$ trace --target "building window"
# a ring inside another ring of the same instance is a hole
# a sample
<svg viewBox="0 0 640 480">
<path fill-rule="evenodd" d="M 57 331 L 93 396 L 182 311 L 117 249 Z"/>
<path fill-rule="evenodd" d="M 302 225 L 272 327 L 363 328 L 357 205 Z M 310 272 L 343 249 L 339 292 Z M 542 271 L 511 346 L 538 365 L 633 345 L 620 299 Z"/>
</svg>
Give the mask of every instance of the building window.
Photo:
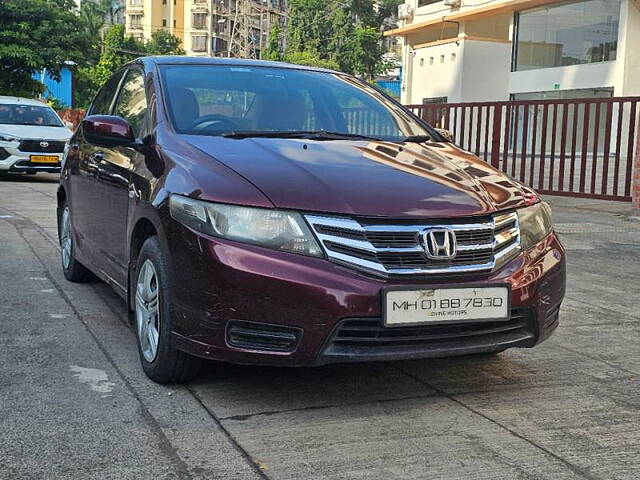
<svg viewBox="0 0 640 480">
<path fill-rule="evenodd" d="M 168 20 L 164 19 L 162 21 L 162 26 L 165 27 L 167 26 L 167 21 Z"/>
<path fill-rule="evenodd" d="M 424 65 L 424 58 L 420 58 L 420 67 L 423 67 Z"/>
<path fill-rule="evenodd" d="M 456 60 L 456 53 L 451 53 L 451 62 L 455 62 Z"/>
<path fill-rule="evenodd" d="M 177 24 L 177 22 L 174 18 L 173 23 L 173 27 L 175 28 Z"/>
<path fill-rule="evenodd" d="M 214 30 L 216 34 L 226 34 L 227 30 L 227 21 L 224 17 L 215 15 L 212 17 L 212 21 L 214 26 Z"/>
<path fill-rule="evenodd" d="M 429 65 L 433 65 L 434 63 L 434 57 L 430 57 L 429 61 Z"/>
<path fill-rule="evenodd" d="M 516 14 L 517 35 L 514 52 L 515 57 L 513 70 L 518 71 L 616 60 L 621 0 L 587 0 L 579 2 L 568 3 L 523 11 Z"/>
<path fill-rule="evenodd" d="M 162 3 L 164 5 L 168 4 L 167 3 L 167 0 L 163 0 Z"/>
<path fill-rule="evenodd" d="M 130 27 L 134 29 L 138 29 L 142 28 L 142 15 L 130 15 Z"/>
<path fill-rule="evenodd" d="M 202 52 L 206 51 L 206 47 L 207 37 L 203 35 L 194 36 L 191 37 L 192 49 L 192 51 L 197 52 Z"/>
<path fill-rule="evenodd" d="M 445 61 L 445 55 L 441 55 L 440 58 L 440 63 L 444 63 Z"/>
<path fill-rule="evenodd" d="M 212 40 L 212 50 L 215 55 L 225 54 L 228 50 L 228 44 L 225 40 L 220 38 L 214 37 Z"/>
<path fill-rule="evenodd" d="M 200 29 L 201 28 L 206 28 L 206 13 L 193 13 L 192 16 L 192 27 Z"/>
</svg>

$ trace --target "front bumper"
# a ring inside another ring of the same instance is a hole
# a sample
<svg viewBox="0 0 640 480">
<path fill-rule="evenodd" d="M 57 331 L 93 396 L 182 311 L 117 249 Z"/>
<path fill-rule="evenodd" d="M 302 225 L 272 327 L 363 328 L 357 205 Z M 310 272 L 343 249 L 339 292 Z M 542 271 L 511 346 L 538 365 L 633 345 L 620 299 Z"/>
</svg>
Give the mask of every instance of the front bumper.
<svg viewBox="0 0 640 480">
<path fill-rule="evenodd" d="M 24 152 L 18 149 L 17 144 L 13 142 L 0 142 L 0 171 L 6 171 L 19 173 L 38 172 L 44 172 L 59 173 L 61 170 L 61 165 L 62 153 L 50 153 Z M 36 155 L 56 156 L 59 160 L 55 163 L 35 163 L 31 162 L 31 156 Z"/>
<path fill-rule="evenodd" d="M 532 347 L 549 337 L 558 324 L 558 311 L 564 295 L 566 278 L 564 251 L 554 233 L 492 274 L 467 276 L 402 279 L 384 279 L 368 276 L 326 260 L 287 254 L 198 235 L 172 222 L 173 231 L 169 232 L 166 248 L 170 250 L 174 323 L 173 341 L 177 348 L 198 356 L 235 363 L 301 366 L 341 362 L 413 359 L 499 351 L 512 347 Z M 509 321 L 460 323 L 449 325 L 384 328 L 382 320 L 381 289 L 391 286 L 411 287 L 450 284 L 459 286 L 498 283 L 511 285 L 512 296 L 511 317 Z M 264 339 L 262 344 L 241 343 L 246 337 Z"/>
</svg>

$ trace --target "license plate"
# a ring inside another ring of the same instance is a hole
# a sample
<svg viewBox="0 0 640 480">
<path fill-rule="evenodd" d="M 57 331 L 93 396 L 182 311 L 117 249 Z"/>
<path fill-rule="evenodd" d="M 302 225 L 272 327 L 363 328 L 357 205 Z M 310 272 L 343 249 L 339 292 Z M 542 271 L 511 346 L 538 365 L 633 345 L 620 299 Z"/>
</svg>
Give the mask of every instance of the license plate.
<svg viewBox="0 0 640 480">
<path fill-rule="evenodd" d="M 510 289 L 506 286 L 493 286 L 489 287 L 442 288 L 405 290 L 401 289 L 390 289 L 385 291 L 384 296 L 385 326 L 404 326 L 435 323 L 450 323 L 464 321 L 471 321 L 508 320 L 510 308 Z"/>
<path fill-rule="evenodd" d="M 31 155 L 30 158 L 30 162 L 33 163 L 59 163 L 60 160 L 58 156 L 44 155 Z"/>
</svg>

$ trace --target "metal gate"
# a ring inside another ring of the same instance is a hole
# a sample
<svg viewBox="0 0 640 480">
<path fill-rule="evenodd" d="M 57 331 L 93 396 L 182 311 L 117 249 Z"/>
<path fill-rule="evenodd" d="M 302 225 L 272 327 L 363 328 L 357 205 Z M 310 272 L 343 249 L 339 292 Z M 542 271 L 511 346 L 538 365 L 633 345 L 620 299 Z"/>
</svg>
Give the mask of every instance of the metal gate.
<svg viewBox="0 0 640 480">
<path fill-rule="evenodd" d="M 410 109 L 433 126 L 450 130 L 456 144 L 470 151 L 541 193 L 616 200 L 631 201 L 632 170 L 637 134 L 639 97 L 613 97 L 577 99 L 408 105 Z"/>
</svg>

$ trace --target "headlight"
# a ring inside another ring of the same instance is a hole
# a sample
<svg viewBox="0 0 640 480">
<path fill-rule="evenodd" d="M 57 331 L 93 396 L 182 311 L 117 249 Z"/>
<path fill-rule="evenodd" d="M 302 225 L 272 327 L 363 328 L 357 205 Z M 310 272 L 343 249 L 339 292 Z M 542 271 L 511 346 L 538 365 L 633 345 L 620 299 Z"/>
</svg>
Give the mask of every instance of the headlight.
<svg viewBox="0 0 640 480">
<path fill-rule="evenodd" d="M 173 194 L 170 198 L 170 213 L 173 218 L 184 225 L 203 233 L 209 235 L 256 245 L 287 252 L 319 257 L 323 255 L 322 251 L 301 215 L 295 212 L 271 209 L 247 207 L 200 201 Z"/>
<path fill-rule="evenodd" d="M 533 246 L 547 236 L 553 230 L 552 223 L 551 210 L 548 204 L 544 202 L 539 202 L 537 204 L 517 210 L 520 229 L 521 241 L 522 249 L 527 249 Z"/>
<path fill-rule="evenodd" d="M 7 142 L 13 142 L 18 141 L 18 138 L 8 134 L 2 133 L 0 133 L 0 141 Z"/>
</svg>

